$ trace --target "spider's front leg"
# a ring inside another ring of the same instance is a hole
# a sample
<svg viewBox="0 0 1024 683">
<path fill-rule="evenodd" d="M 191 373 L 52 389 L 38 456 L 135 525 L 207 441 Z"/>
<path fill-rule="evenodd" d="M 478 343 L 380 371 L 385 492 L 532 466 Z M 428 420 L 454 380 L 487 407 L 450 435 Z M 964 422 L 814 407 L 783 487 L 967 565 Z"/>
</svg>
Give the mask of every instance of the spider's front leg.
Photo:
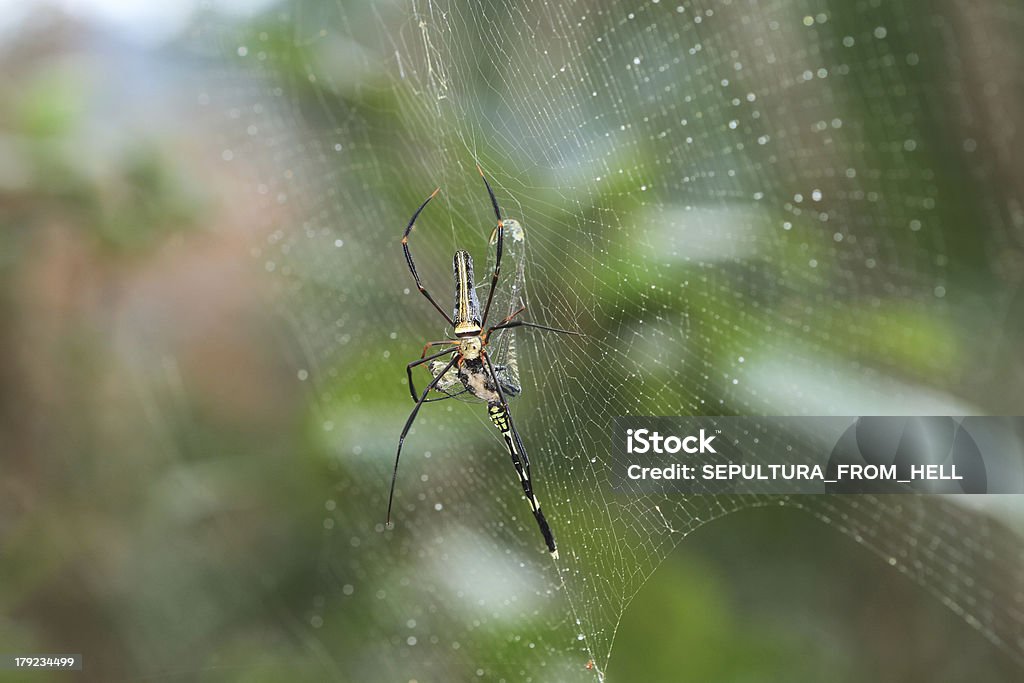
<svg viewBox="0 0 1024 683">
<path fill-rule="evenodd" d="M 415 263 L 408 245 L 409 238 L 416 221 L 420 214 L 431 200 L 438 194 L 441 188 L 437 188 L 418 208 L 413 215 L 404 231 L 401 242 L 408 268 L 412 275 L 418 290 L 434 307 L 443 317 L 449 325 L 453 324 L 451 317 L 437 303 L 422 284 L 420 277 L 415 266 Z"/>
<path fill-rule="evenodd" d="M 497 284 L 499 279 L 503 250 L 504 224 L 501 217 L 501 213 L 496 198 L 486 177 L 478 164 L 477 169 L 485 185 L 494 211 L 497 224 L 496 231 L 497 233 L 495 266 L 492 275 L 490 288 L 485 306 L 481 325 L 486 325 Z"/>
</svg>

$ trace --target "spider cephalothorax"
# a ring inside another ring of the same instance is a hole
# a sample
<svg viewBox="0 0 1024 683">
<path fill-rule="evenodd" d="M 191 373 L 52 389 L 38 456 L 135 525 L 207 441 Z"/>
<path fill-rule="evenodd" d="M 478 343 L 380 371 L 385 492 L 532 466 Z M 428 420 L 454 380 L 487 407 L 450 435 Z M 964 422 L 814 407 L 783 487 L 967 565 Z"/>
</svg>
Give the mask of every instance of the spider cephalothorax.
<svg viewBox="0 0 1024 683">
<path fill-rule="evenodd" d="M 484 343 L 480 336 L 465 337 L 459 341 L 459 352 L 464 359 L 476 359 L 480 356 Z"/>
</svg>

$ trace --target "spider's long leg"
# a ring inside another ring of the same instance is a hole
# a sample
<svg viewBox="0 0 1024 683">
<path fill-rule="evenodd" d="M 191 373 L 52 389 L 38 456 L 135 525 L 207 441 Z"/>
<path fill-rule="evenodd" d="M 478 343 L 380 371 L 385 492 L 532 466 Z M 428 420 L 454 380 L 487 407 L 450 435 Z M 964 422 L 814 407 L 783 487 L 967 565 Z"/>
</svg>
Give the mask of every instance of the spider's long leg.
<svg viewBox="0 0 1024 683">
<path fill-rule="evenodd" d="M 500 328 L 507 323 L 520 314 L 526 310 L 526 305 L 521 305 L 519 308 L 502 320 L 495 325 L 491 327 L 488 331 Z"/>
<path fill-rule="evenodd" d="M 496 330 L 506 329 L 518 327 L 526 327 L 575 336 L 585 336 L 579 332 L 566 330 L 518 320 L 499 324 L 487 329 L 487 335 Z"/>
<path fill-rule="evenodd" d="M 502 434 L 514 466 L 520 479 L 524 493 L 528 501 L 546 544 L 548 550 L 555 560 L 559 557 L 552 531 L 542 511 L 540 503 L 532 489 L 529 461 L 524 445 L 515 426 L 502 389 L 492 364 L 486 354 L 481 354 L 499 396 L 499 401 L 489 403 L 488 408 L 489 417 Z"/>
<path fill-rule="evenodd" d="M 408 382 L 411 396 L 414 402 L 418 400 L 414 384 L 412 369 L 422 364 L 435 359 L 447 353 L 452 353 L 456 350 L 451 348 L 445 349 L 428 357 L 424 357 L 426 353 L 426 349 L 433 345 L 446 344 L 451 344 L 454 342 L 432 342 L 425 346 L 423 354 L 420 359 L 409 363 L 407 367 Z"/>
<path fill-rule="evenodd" d="M 413 276 L 418 289 L 444 318 L 450 326 L 454 323 L 451 318 L 435 301 L 422 284 L 414 263 L 408 244 L 409 235 L 418 217 L 426 206 L 437 194 L 441 190 L 438 187 L 420 206 L 413 215 L 404 232 L 401 242 L 409 270 Z"/>
<path fill-rule="evenodd" d="M 456 362 L 460 356 L 456 353 L 442 371 L 429 383 L 409 416 L 400 436 L 396 456 L 390 490 L 387 510 L 386 523 L 387 527 L 391 525 L 391 513 L 398 468 L 402 446 L 407 435 L 421 407 L 426 400 L 427 396 L 430 391 Z"/>
<path fill-rule="evenodd" d="M 477 164 L 477 169 L 483 180 L 495 213 L 496 219 L 500 225 L 502 218 L 501 220 L 500 210 L 494 194 L 479 164 Z"/>
<path fill-rule="evenodd" d="M 434 402 L 438 402 L 450 399 L 455 398 L 464 394 L 469 393 L 469 389 L 464 388 L 454 393 L 447 393 L 444 389 L 440 390 L 444 395 L 439 397 L 429 398 L 424 401 L 424 403 Z"/>
<path fill-rule="evenodd" d="M 477 164 L 477 168 L 484 182 L 490 198 L 495 214 L 497 222 L 497 232 L 496 255 L 495 267 L 492 276 L 491 283 L 481 323 L 482 327 L 486 324 L 499 277 L 500 270 L 503 251 L 503 238 L 504 232 L 503 223 L 497 201 L 489 183 L 483 173 L 482 169 Z"/>
</svg>

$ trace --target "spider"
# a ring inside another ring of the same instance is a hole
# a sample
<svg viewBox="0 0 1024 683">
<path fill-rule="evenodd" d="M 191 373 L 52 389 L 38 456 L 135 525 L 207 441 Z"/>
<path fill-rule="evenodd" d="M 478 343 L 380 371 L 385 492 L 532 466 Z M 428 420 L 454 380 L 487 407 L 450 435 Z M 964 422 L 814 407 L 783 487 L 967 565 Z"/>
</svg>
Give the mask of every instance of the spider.
<svg viewBox="0 0 1024 683">
<path fill-rule="evenodd" d="M 521 327 L 578 336 L 579 333 L 513 319 L 525 310 L 525 304 L 495 325 L 487 326 L 487 321 L 500 273 L 505 225 L 496 198 L 479 164 L 477 169 L 485 185 L 497 220 L 495 264 L 482 316 L 476 291 L 472 258 L 466 250 L 457 250 L 453 259 L 455 294 L 453 314 L 449 316 L 423 286 L 408 245 L 409 236 L 419 215 L 440 190 L 436 189 L 417 209 L 406 227 L 401 241 L 406 261 L 418 289 L 453 329 L 455 338 L 429 342 L 424 346 L 421 358 L 408 363 L 407 370 L 410 393 L 415 405 L 400 435 L 389 495 L 386 526 L 391 527 L 391 512 L 399 462 L 403 443 L 423 403 L 444 398 L 428 399 L 429 394 L 454 367 L 464 391 L 487 403 L 489 417 L 501 434 L 548 550 L 553 558 L 558 558 L 555 540 L 533 489 L 528 456 L 509 409 L 507 399 L 511 389 L 510 383 L 499 378 L 500 367 L 492 364 L 488 351 L 488 338 L 495 331 Z M 412 371 L 416 367 L 446 356 L 451 356 L 443 366 L 431 369 L 432 379 L 421 394 L 417 396 Z M 428 356 L 426 351 L 437 346 L 446 346 L 443 350 Z"/>
</svg>

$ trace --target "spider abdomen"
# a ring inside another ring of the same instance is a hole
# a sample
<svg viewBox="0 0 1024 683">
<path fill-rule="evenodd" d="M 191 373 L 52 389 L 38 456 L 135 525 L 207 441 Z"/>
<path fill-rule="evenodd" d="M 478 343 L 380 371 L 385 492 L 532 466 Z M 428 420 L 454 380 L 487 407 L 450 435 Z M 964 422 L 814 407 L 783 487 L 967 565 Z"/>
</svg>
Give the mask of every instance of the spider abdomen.
<svg viewBox="0 0 1024 683">
<path fill-rule="evenodd" d="M 455 280 L 455 300 L 453 322 L 456 337 L 474 336 L 480 334 L 481 327 L 480 304 L 475 289 L 473 263 L 471 256 L 465 250 L 460 250 L 455 253 L 453 260 L 453 272 Z"/>
</svg>

